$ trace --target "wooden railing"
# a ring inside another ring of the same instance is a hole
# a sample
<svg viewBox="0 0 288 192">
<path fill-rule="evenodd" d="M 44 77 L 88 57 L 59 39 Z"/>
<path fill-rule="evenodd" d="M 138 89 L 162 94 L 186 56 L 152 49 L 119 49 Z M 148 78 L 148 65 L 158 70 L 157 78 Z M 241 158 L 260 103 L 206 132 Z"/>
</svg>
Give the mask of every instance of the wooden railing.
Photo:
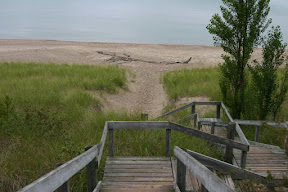
<svg viewBox="0 0 288 192">
<path fill-rule="evenodd" d="M 177 172 L 176 183 L 180 190 L 181 191 L 185 191 L 186 183 L 186 168 L 188 168 L 197 178 L 202 184 L 202 186 L 210 192 L 233 192 L 234 190 L 227 185 L 227 184 L 211 171 L 197 160 L 179 147 L 175 146 L 174 149 L 174 154 L 177 159 Z"/>
<path fill-rule="evenodd" d="M 216 126 L 219 127 L 227 127 L 225 123 L 224 124 L 220 122 L 202 121 L 201 120 L 196 112 L 196 106 L 199 105 L 215 105 L 216 107 L 216 118 L 220 120 L 221 111 L 221 107 L 224 112 L 228 118 L 231 123 L 235 123 L 235 130 L 240 139 L 241 143 L 248 146 L 248 151 L 242 150 L 241 161 L 241 167 L 244 168 L 246 167 L 246 163 L 247 153 L 249 151 L 249 147 L 250 145 L 247 139 L 238 123 L 234 121 L 224 103 L 219 101 L 208 101 L 206 102 L 192 102 L 175 110 L 168 112 L 157 118 L 157 119 L 161 119 L 168 116 L 175 114 L 181 111 L 186 109 L 191 108 L 191 113 L 192 114 L 185 118 L 189 118 L 194 120 L 194 127 L 198 126 L 198 130 L 203 125 L 210 125 L 211 127 L 211 134 L 214 134 L 214 130 Z M 234 139 L 234 137 L 233 130 L 228 130 L 227 129 L 228 133 L 227 135 L 229 139 Z"/>
<path fill-rule="evenodd" d="M 253 139 L 257 142 L 259 142 L 260 133 L 261 127 L 264 123 L 265 124 L 275 127 L 285 128 L 288 129 L 288 127 L 286 123 L 285 122 L 279 123 L 271 121 L 254 120 L 234 120 L 237 124 L 241 125 L 245 125 L 256 126 L 255 133 L 255 139 Z"/>
<path fill-rule="evenodd" d="M 203 139 L 212 142 L 224 145 L 226 146 L 225 159 L 226 162 L 232 163 L 233 153 L 233 148 L 246 152 L 249 150 L 249 146 L 245 144 L 234 141 L 232 137 L 233 137 L 235 128 L 235 123 L 221 123 L 222 126 L 226 126 L 231 132 L 231 138 L 229 139 L 221 137 L 211 134 L 207 133 L 181 125 L 167 121 L 150 122 L 148 121 L 144 122 L 132 121 L 108 121 L 109 143 L 109 155 L 114 158 L 114 135 L 113 130 L 116 129 L 166 129 L 166 146 L 165 148 L 166 156 L 170 156 L 171 144 L 171 130 L 183 133 Z"/>
<path fill-rule="evenodd" d="M 258 183 L 265 185 L 268 189 L 270 185 L 274 186 L 278 186 L 284 181 L 277 179 L 272 180 L 253 172 L 249 171 L 219 160 L 197 153 L 193 151 L 175 146 L 174 149 L 174 154 L 177 159 L 177 170 L 176 183 L 178 188 L 179 186 L 180 191 L 185 191 L 186 179 L 185 180 L 186 172 L 186 167 L 199 179 L 202 184 L 202 191 L 213 191 L 217 192 L 228 191 L 235 191 L 232 189 L 216 176 L 211 170 L 216 170 L 224 174 L 231 175 L 232 178 L 238 180 L 244 180 L 249 179 Z"/>
<path fill-rule="evenodd" d="M 79 171 L 85 167 L 86 167 L 87 178 L 88 192 L 97 192 L 101 187 L 101 181 L 97 182 L 97 170 L 100 164 L 105 144 L 108 127 L 108 123 L 106 121 L 104 128 L 101 140 L 99 144 L 92 146 L 86 147 L 85 152 L 69 161 L 61 165 L 47 174 L 41 177 L 32 183 L 23 188 L 18 192 L 49 192 L 57 190 L 61 192 L 69 192 L 69 185 L 68 180 Z"/>
</svg>

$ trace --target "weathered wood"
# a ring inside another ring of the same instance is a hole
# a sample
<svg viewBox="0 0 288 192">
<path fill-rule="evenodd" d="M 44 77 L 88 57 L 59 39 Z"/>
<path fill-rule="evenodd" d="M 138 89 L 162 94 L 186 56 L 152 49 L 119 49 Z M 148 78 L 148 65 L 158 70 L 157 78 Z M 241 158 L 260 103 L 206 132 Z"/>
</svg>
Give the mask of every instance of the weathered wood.
<svg viewBox="0 0 288 192">
<path fill-rule="evenodd" d="M 196 105 L 194 103 L 191 108 L 191 114 L 195 114 L 196 110 Z"/>
<path fill-rule="evenodd" d="M 23 188 L 23 189 L 19 190 L 19 192 L 40 192 L 38 191 L 45 192 L 49 192 L 54 191 L 67 181 L 74 175 L 83 168 L 95 158 L 99 153 L 100 144 L 94 146 L 87 151 L 67 162 L 45 175 Z M 53 185 L 50 184 L 52 183 Z"/>
<path fill-rule="evenodd" d="M 286 135 L 284 143 L 285 143 L 285 153 L 288 157 L 288 135 Z"/>
<path fill-rule="evenodd" d="M 241 142 L 244 144 L 248 145 L 249 146 L 250 145 L 247 139 L 242 130 L 238 124 L 237 122 L 236 124 L 236 131 L 239 137 Z"/>
<path fill-rule="evenodd" d="M 194 105 L 194 102 L 190 103 L 179 108 L 172 111 L 166 113 L 161 116 L 156 118 L 156 119 L 160 119 L 170 115 L 174 114 L 190 107 Z"/>
<path fill-rule="evenodd" d="M 224 104 L 225 103 L 221 102 L 221 106 L 223 109 L 225 113 L 230 121 L 231 122 L 233 122 L 234 121 L 230 114 L 228 110 Z"/>
<path fill-rule="evenodd" d="M 247 151 L 249 150 L 249 146 L 232 140 L 216 136 L 217 135 L 212 135 L 208 133 L 203 132 L 198 130 L 192 129 L 188 127 L 170 122 L 170 128 L 173 130 L 184 133 L 190 135 L 207 140 L 212 142 L 228 145 L 231 147 L 242 150 Z"/>
<path fill-rule="evenodd" d="M 169 164 L 159 164 L 161 165 L 157 164 L 131 164 L 133 165 L 125 164 L 127 165 L 123 164 L 106 164 L 105 168 L 109 168 L 113 169 L 112 168 L 116 169 L 120 168 L 120 165 L 122 169 L 123 168 L 129 169 L 127 168 L 136 169 L 159 169 L 157 168 L 162 169 L 166 169 L 171 167 L 171 165 Z"/>
<path fill-rule="evenodd" d="M 94 192 L 99 192 L 102 186 L 102 181 L 99 181 L 97 185 L 93 191 Z"/>
<path fill-rule="evenodd" d="M 169 128 L 169 122 L 167 121 L 142 121 L 144 122 L 138 121 L 109 121 L 108 124 L 109 129 L 164 129 Z"/>
<path fill-rule="evenodd" d="M 216 106 L 216 118 L 219 119 L 220 119 L 221 110 L 220 112 L 221 108 L 221 104 L 220 104 Z"/>
<path fill-rule="evenodd" d="M 180 191 L 184 192 L 186 188 L 186 167 L 177 157 L 177 174 L 176 181 L 178 188 L 179 186 Z"/>
<path fill-rule="evenodd" d="M 127 182 L 131 181 L 136 182 L 170 182 L 170 183 L 174 181 L 175 180 L 171 177 L 160 177 L 156 176 L 152 177 L 135 177 L 129 176 L 125 177 L 121 176 L 123 177 L 106 177 L 102 180 L 105 182 L 107 181 L 112 182 Z M 170 170 L 171 172 L 171 169 Z"/>
<path fill-rule="evenodd" d="M 246 168 L 246 163 L 247 155 L 247 151 L 242 151 L 241 160 L 241 168 Z"/>
<path fill-rule="evenodd" d="M 255 120 L 241 120 L 238 119 L 234 120 L 234 121 L 241 125 L 247 125 L 258 126 L 262 126 L 264 124 L 271 125 L 269 126 L 277 127 L 288 128 L 287 124 L 286 123 L 286 122 L 279 123 L 272 121 Z"/>
<path fill-rule="evenodd" d="M 93 191 L 95 188 L 97 184 L 97 161 L 96 163 L 97 159 L 95 157 L 91 162 L 86 165 L 86 170 L 87 184 L 88 192 L 93 192 Z M 89 150 L 89 149 L 94 146 L 89 146 L 85 148 L 85 151 Z"/>
<path fill-rule="evenodd" d="M 260 131 L 260 126 L 256 126 L 255 133 L 255 141 L 258 142 L 259 141 Z"/>
<path fill-rule="evenodd" d="M 114 157 L 114 139 L 113 136 L 114 138 L 113 133 L 113 129 L 110 129 L 110 126 L 108 126 L 109 128 L 109 155 L 110 157 Z"/>
<path fill-rule="evenodd" d="M 218 177 L 212 172 L 198 161 L 194 158 L 178 147 L 176 145 L 174 148 L 174 155 L 198 178 L 208 191 L 222 192 L 229 191 L 234 191 Z"/>
<path fill-rule="evenodd" d="M 195 112 L 194 117 L 194 128 L 196 128 L 197 122 L 198 113 L 197 115 Z"/>
<path fill-rule="evenodd" d="M 254 179 L 259 182 L 263 184 L 266 184 L 266 178 L 260 175 L 248 170 L 242 169 L 237 166 L 218 160 L 201 154 L 187 149 L 182 149 L 185 151 L 196 159 L 201 163 L 207 167 L 215 169 L 222 172 L 224 174 L 228 174 L 232 176 L 232 178 L 237 179 L 245 179 L 247 178 Z"/>
<path fill-rule="evenodd" d="M 133 160 L 129 161 L 130 160 L 124 161 L 110 160 L 107 162 L 106 160 L 106 164 L 108 165 L 111 164 L 115 165 L 118 164 L 125 165 L 129 164 L 130 165 L 136 164 L 140 165 L 141 164 L 146 165 L 150 164 L 149 165 L 153 164 L 152 165 L 154 164 L 157 165 L 170 165 L 170 162 L 168 161 L 152 161 L 142 160 L 144 161 L 139 160 L 137 161 Z"/>
<path fill-rule="evenodd" d="M 166 157 L 170 157 L 171 142 L 171 129 L 166 129 L 166 150 L 165 151 Z"/>
<path fill-rule="evenodd" d="M 70 189 L 69 180 L 67 181 L 63 184 L 56 190 L 59 192 L 70 192 Z M 65 163 L 60 163 L 56 164 L 56 167 L 58 167 L 64 164 Z"/>
<path fill-rule="evenodd" d="M 116 53 L 107 52 L 101 51 L 97 51 L 98 54 L 107 55 L 111 56 L 111 58 L 104 60 L 107 61 L 113 62 L 122 61 L 127 62 L 138 61 L 150 63 L 159 64 L 167 64 L 165 65 L 172 64 L 186 64 L 190 62 L 192 58 L 193 57 L 189 57 L 187 60 L 181 61 L 159 61 L 147 60 L 138 58 L 134 58 L 129 55 L 125 53 L 122 54 L 125 56 L 120 55 L 116 55 Z"/>
<path fill-rule="evenodd" d="M 120 167 L 116 169 L 109 169 L 107 168 L 105 169 L 105 173 L 126 173 L 141 172 L 145 172 L 149 173 L 158 172 L 168 173 L 171 172 L 171 168 L 161 169 L 156 170 L 154 169 L 137 169 L 125 168 L 127 169 L 123 168 Z"/>
<path fill-rule="evenodd" d="M 111 161 L 165 161 L 170 162 L 170 158 L 164 157 L 107 157 L 107 160 L 109 161 L 113 160 Z"/>
<path fill-rule="evenodd" d="M 108 130 L 108 122 L 105 122 L 105 123 L 102 135 L 100 145 L 101 143 L 100 151 L 99 149 L 98 162 L 98 166 L 100 166 L 101 161 L 104 148 L 107 136 Z"/>
<path fill-rule="evenodd" d="M 204 102 L 201 101 L 197 101 L 193 103 L 196 105 L 219 105 L 222 103 L 219 101 L 202 101 Z"/>
<path fill-rule="evenodd" d="M 217 123 L 213 122 L 212 121 L 211 128 L 211 134 L 215 135 L 214 134 L 215 132 L 215 124 Z"/>
<path fill-rule="evenodd" d="M 232 147 L 228 145 L 226 145 L 225 156 L 225 162 L 230 163 L 232 164 L 233 154 L 233 147 Z M 235 134 L 235 123 L 231 123 L 227 128 L 227 138 L 233 140 L 234 140 Z"/>
</svg>

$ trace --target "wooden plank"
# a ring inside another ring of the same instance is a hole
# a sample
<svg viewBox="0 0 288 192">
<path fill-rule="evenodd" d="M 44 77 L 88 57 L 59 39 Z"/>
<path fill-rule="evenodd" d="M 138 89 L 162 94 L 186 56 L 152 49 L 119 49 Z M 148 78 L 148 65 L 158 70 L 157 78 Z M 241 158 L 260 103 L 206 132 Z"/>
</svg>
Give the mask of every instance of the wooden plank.
<svg viewBox="0 0 288 192">
<path fill-rule="evenodd" d="M 99 192 L 102 186 L 102 181 L 99 181 L 97 185 L 93 191 L 94 192 Z"/>
<path fill-rule="evenodd" d="M 152 165 L 150 164 L 154 165 L 152 164 L 157 165 L 169 165 L 170 167 L 170 161 L 119 161 L 109 160 L 111 161 L 106 161 L 106 164 L 109 165 L 113 164 L 116 165 L 116 164 L 127 165 L 127 164 L 130 165 Z"/>
<path fill-rule="evenodd" d="M 196 105 L 219 105 L 222 103 L 219 101 L 202 101 L 204 102 L 201 101 L 197 101 L 193 103 Z"/>
<path fill-rule="evenodd" d="M 250 145 L 246 137 L 243 132 L 238 123 L 236 123 L 236 131 L 240 139 L 240 140 L 243 144 Z"/>
<path fill-rule="evenodd" d="M 128 161 L 126 160 L 131 161 L 169 161 L 170 163 L 170 157 L 107 157 L 107 161 L 113 160 L 114 162 L 114 160 L 117 161 Z"/>
<path fill-rule="evenodd" d="M 130 176 L 137 177 L 153 177 L 157 176 L 162 177 L 172 177 L 172 171 L 171 173 L 155 172 L 153 173 L 106 173 L 105 172 L 104 177 L 126 177 Z"/>
<path fill-rule="evenodd" d="M 184 149 L 188 154 L 192 156 L 204 165 L 210 168 L 212 168 L 220 171 L 224 173 L 225 174 L 231 174 L 232 171 L 233 173 L 233 175 L 231 175 L 232 177 L 237 179 L 250 178 L 255 179 L 260 182 L 264 184 L 266 184 L 266 178 L 263 177 L 252 172 L 251 171 L 242 169 L 236 166 L 207 156 L 197 153 L 193 151 L 187 150 L 189 149 Z"/>
<path fill-rule="evenodd" d="M 107 181 L 112 182 L 124 182 L 128 181 L 139 182 L 152 182 L 150 181 L 157 182 L 171 182 L 169 183 L 173 182 L 173 178 L 171 177 L 154 177 L 156 176 L 152 177 L 134 177 L 128 176 L 126 177 L 106 177 L 102 180 L 105 182 Z"/>
<path fill-rule="evenodd" d="M 194 105 L 194 102 L 190 103 L 179 108 L 172 111 L 166 113 L 161 116 L 156 118 L 156 119 L 160 119 L 165 117 L 176 113 L 186 109 Z"/>
<path fill-rule="evenodd" d="M 216 108 L 216 118 L 219 119 L 220 119 L 220 116 L 221 112 L 220 114 L 221 110 L 220 112 L 221 108 L 221 103 L 217 105 Z"/>
<path fill-rule="evenodd" d="M 170 186 L 173 184 L 170 182 L 168 182 L 164 181 L 160 183 L 158 182 L 128 182 L 130 181 L 122 182 L 111 182 L 107 181 L 102 184 L 103 188 L 105 186 L 111 186 L 111 187 L 116 185 L 118 186 L 122 186 L 120 187 L 125 186 L 123 187 L 130 186 L 137 186 L 142 185 L 140 186 L 145 185 L 152 185 L 167 186 L 167 185 Z"/>
<path fill-rule="evenodd" d="M 166 129 L 166 146 L 165 144 L 166 148 L 165 151 L 166 157 L 170 157 L 171 143 L 171 129 Z"/>
<path fill-rule="evenodd" d="M 177 175 L 176 179 L 176 183 L 180 190 L 181 191 L 185 191 L 186 189 L 186 167 L 177 157 L 177 171 L 176 175 Z"/>
<path fill-rule="evenodd" d="M 261 127 L 260 126 L 256 126 L 255 133 L 255 141 L 258 142 L 259 140 L 260 133 L 260 129 Z"/>
<path fill-rule="evenodd" d="M 86 172 L 87 184 L 88 192 L 93 192 L 93 191 L 97 185 L 97 171 L 98 165 L 97 167 L 98 162 L 96 158 L 94 158 L 91 162 L 86 165 Z M 89 146 L 85 148 L 85 151 L 89 150 L 92 146 Z"/>
<path fill-rule="evenodd" d="M 110 157 L 114 157 L 114 142 L 113 129 L 110 129 L 109 127 L 109 153 Z"/>
<path fill-rule="evenodd" d="M 249 150 L 249 146 L 232 140 L 223 138 L 218 136 L 209 134 L 198 130 L 192 129 L 188 127 L 170 122 L 170 126 L 172 130 L 173 130 L 187 134 L 193 136 L 207 140 L 213 142 L 222 144 L 227 145 L 234 148 L 242 150 L 247 151 Z"/>
<path fill-rule="evenodd" d="M 74 175 L 79 171 L 82 169 L 89 163 L 97 156 L 99 152 L 100 144 L 94 146 L 87 151 L 76 157 L 64 164 L 45 175 L 41 177 L 32 183 L 23 188 L 24 189 L 19 190 L 19 192 L 40 192 L 38 191 L 45 192 L 49 192 L 54 191 Z"/>
<path fill-rule="evenodd" d="M 167 121 L 109 121 L 108 124 L 109 129 L 164 129 L 169 128 L 169 122 Z"/>
<path fill-rule="evenodd" d="M 100 145 L 101 143 L 101 147 L 99 151 L 98 160 L 98 168 L 100 165 L 101 161 L 104 148 L 107 136 L 108 130 L 108 124 L 106 120 L 104 127 L 102 135 Z"/>
<path fill-rule="evenodd" d="M 258 126 L 263 126 L 261 125 L 265 124 L 275 127 L 288 128 L 287 124 L 285 122 L 279 123 L 272 121 L 255 120 L 241 120 L 238 119 L 234 120 L 234 121 L 241 125 L 245 125 Z"/>
<path fill-rule="evenodd" d="M 127 188 L 125 189 L 118 189 L 120 188 L 116 189 L 112 188 L 113 189 L 109 188 L 103 188 L 102 187 L 101 192 L 116 192 L 114 191 L 121 192 L 136 192 L 134 191 L 136 190 L 132 188 L 132 189 Z M 154 189 L 152 188 L 148 190 L 146 189 L 139 189 L 139 187 L 136 191 L 139 192 L 174 192 L 174 190 L 173 188 L 169 189 L 171 188 L 167 189 Z"/>
<path fill-rule="evenodd" d="M 175 145 L 174 150 L 174 154 L 190 171 L 198 178 L 208 191 L 222 192 L 227 191 L 234 191 L 218 177 L 215 175 L 203 165 L 198 161 L 181 149 Z"/>
<path fill-rule="evenodd" d="M 233 122 L 233 119 L 230 114 L 228 110 L 224 104 L 225 103 L 221 102 L 221 106 L 223 109 L 226 115 L 230 121 L 231 122 Z"/>
<path fill-rule="evenodd" d="M 171 169 L 105 169 L 105 173 L 134 173 L 132 172 L 136 173 L 134 172 L 143 173 L 147 173 L 160 172 L 171 173 Z"/>
<path fill-rule="evenodd" d="M 149 164 L 133 165 L 125 164 L 127 165 L 121 164 L 114 165 L 112 164 L 108 164 L 104 167 L 106 168 L 113 169 L 122 168 L 129 169 L 127 168 L 134 169 L 164 169 L 171 168 L 171 165 L 167 164 L 160 165 L 154 164 Z"/>
</svg>

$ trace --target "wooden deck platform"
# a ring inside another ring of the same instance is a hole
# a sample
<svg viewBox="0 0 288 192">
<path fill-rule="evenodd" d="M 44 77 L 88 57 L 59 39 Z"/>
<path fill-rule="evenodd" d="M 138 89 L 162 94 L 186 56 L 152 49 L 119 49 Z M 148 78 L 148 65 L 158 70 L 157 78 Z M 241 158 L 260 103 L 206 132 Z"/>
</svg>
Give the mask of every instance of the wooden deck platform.
<svg viewBox="0 0 288 192">
<path fill-rule="evenodd" d="M 261 146 L 261 143 L 253 142 L 251 142 L 246 161 L 246 169 L 248 169 L 263 176 L 267 176 L 267 172 L 270 171 L 273 177 L 279 179 L 283 179 L 283 177 L 287 177 L 288 175 L 288 157 L 284 152 L 284 151 L 279 148 L 275 146 L 271 146 L 271 147 L 265 145 Z M 216 129 L 215 127 L 215 135 L 221 136 L 222 137 L 226 137 L 227 131 L 226 133 L 226 129 L 221 127 L 217 127 Z M 237 164 L 240 165 L 241 157 L 241 151 L 234 148 L 233 153 Z M 204 126 L 203 125 L 202 130 L 209 133 L 211 132 L 210 126 Z"/>
<path fill-rule="evenodd" d="M 171 162 L 170 157 L 107 157 L 102 186 L 101 192 L 118 191 L 135 191 L 139 192 L 146 191 L 158 191 L 162 192 L 170 191 L 174 191 L 173 185 L 173 181 L 174 181 Z"/>
<path fill-rule="evenodd" d="M 288 175 L 288 156 L 283 152 L 285 151 L 275 148 L 268 148 L 259 146 L 252 144 L 250 144 L 250 149 L 248 153 L 246 163 L 247 161 L 246 168 L 254 172 L 264 176 L 267 176 L 267 171 L 270 171 L 272 175 L 274 178 L 283 179 L 284 175 L 286 178 Z M 238 164 L 240 161 L 241 152 L 237 150 L 234 150 L 234 155 L 237 162 Z"/>
</svg>

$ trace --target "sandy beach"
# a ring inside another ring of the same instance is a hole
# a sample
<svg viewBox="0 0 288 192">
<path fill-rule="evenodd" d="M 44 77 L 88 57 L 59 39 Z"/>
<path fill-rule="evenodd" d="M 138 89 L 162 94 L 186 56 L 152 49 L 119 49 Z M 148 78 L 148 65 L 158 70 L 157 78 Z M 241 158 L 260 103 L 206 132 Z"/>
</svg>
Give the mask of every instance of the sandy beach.
<svg viewBox="0 0 288 192">
<path fill-rule="evenodd" d="M 62 63 L 71 64 L 106 65 L 113 65 L 117 64 L 121 67 L 129 69 L 136 74 L 136 78 L 128 82 L 129 91 L 120 90 L 118 95 L 111 95 L 107 94 L 101 98 L 104 104 L 104 109 L 126 110 L 130 112 L 136 111 L 144 113 L 148 113 L 150 117 L 155 117 L 161 114 L 162 109 L 169 101 L 167 96 L 160 81 L 161 74 L 166 71 L 176 70 L 183 68 L 199 68 L 216 66 L 222 62 L 221 55 L 223 53 L 222 48 L 209 46 L 185 45 L 144 44 L 112 43 L 82 42 L 59 41 L 43 40 L 20 40 L 0 39 L 0 61 L 11 62 L 15 61 L 28 62 L 53 63 L 62 64 Z M 134 58 L 140 58 L 145 60 L 162 61 L 183 61 L 192 56 L 192 60 L 187 64 L 170 64 L 170 65 L 150 63 L 137 61 L 129 62 L 108 62 L 104 60 L 111 58 L 109 56 L 100 54 L 96 51 L 102 51 L 115 53 L 118 55 L 128 54 Z M 261 59 L 261 49 L 256 49 L 252 59 Z M 194 98 L 202 100 L 206 98 Z"/>
</svg>

